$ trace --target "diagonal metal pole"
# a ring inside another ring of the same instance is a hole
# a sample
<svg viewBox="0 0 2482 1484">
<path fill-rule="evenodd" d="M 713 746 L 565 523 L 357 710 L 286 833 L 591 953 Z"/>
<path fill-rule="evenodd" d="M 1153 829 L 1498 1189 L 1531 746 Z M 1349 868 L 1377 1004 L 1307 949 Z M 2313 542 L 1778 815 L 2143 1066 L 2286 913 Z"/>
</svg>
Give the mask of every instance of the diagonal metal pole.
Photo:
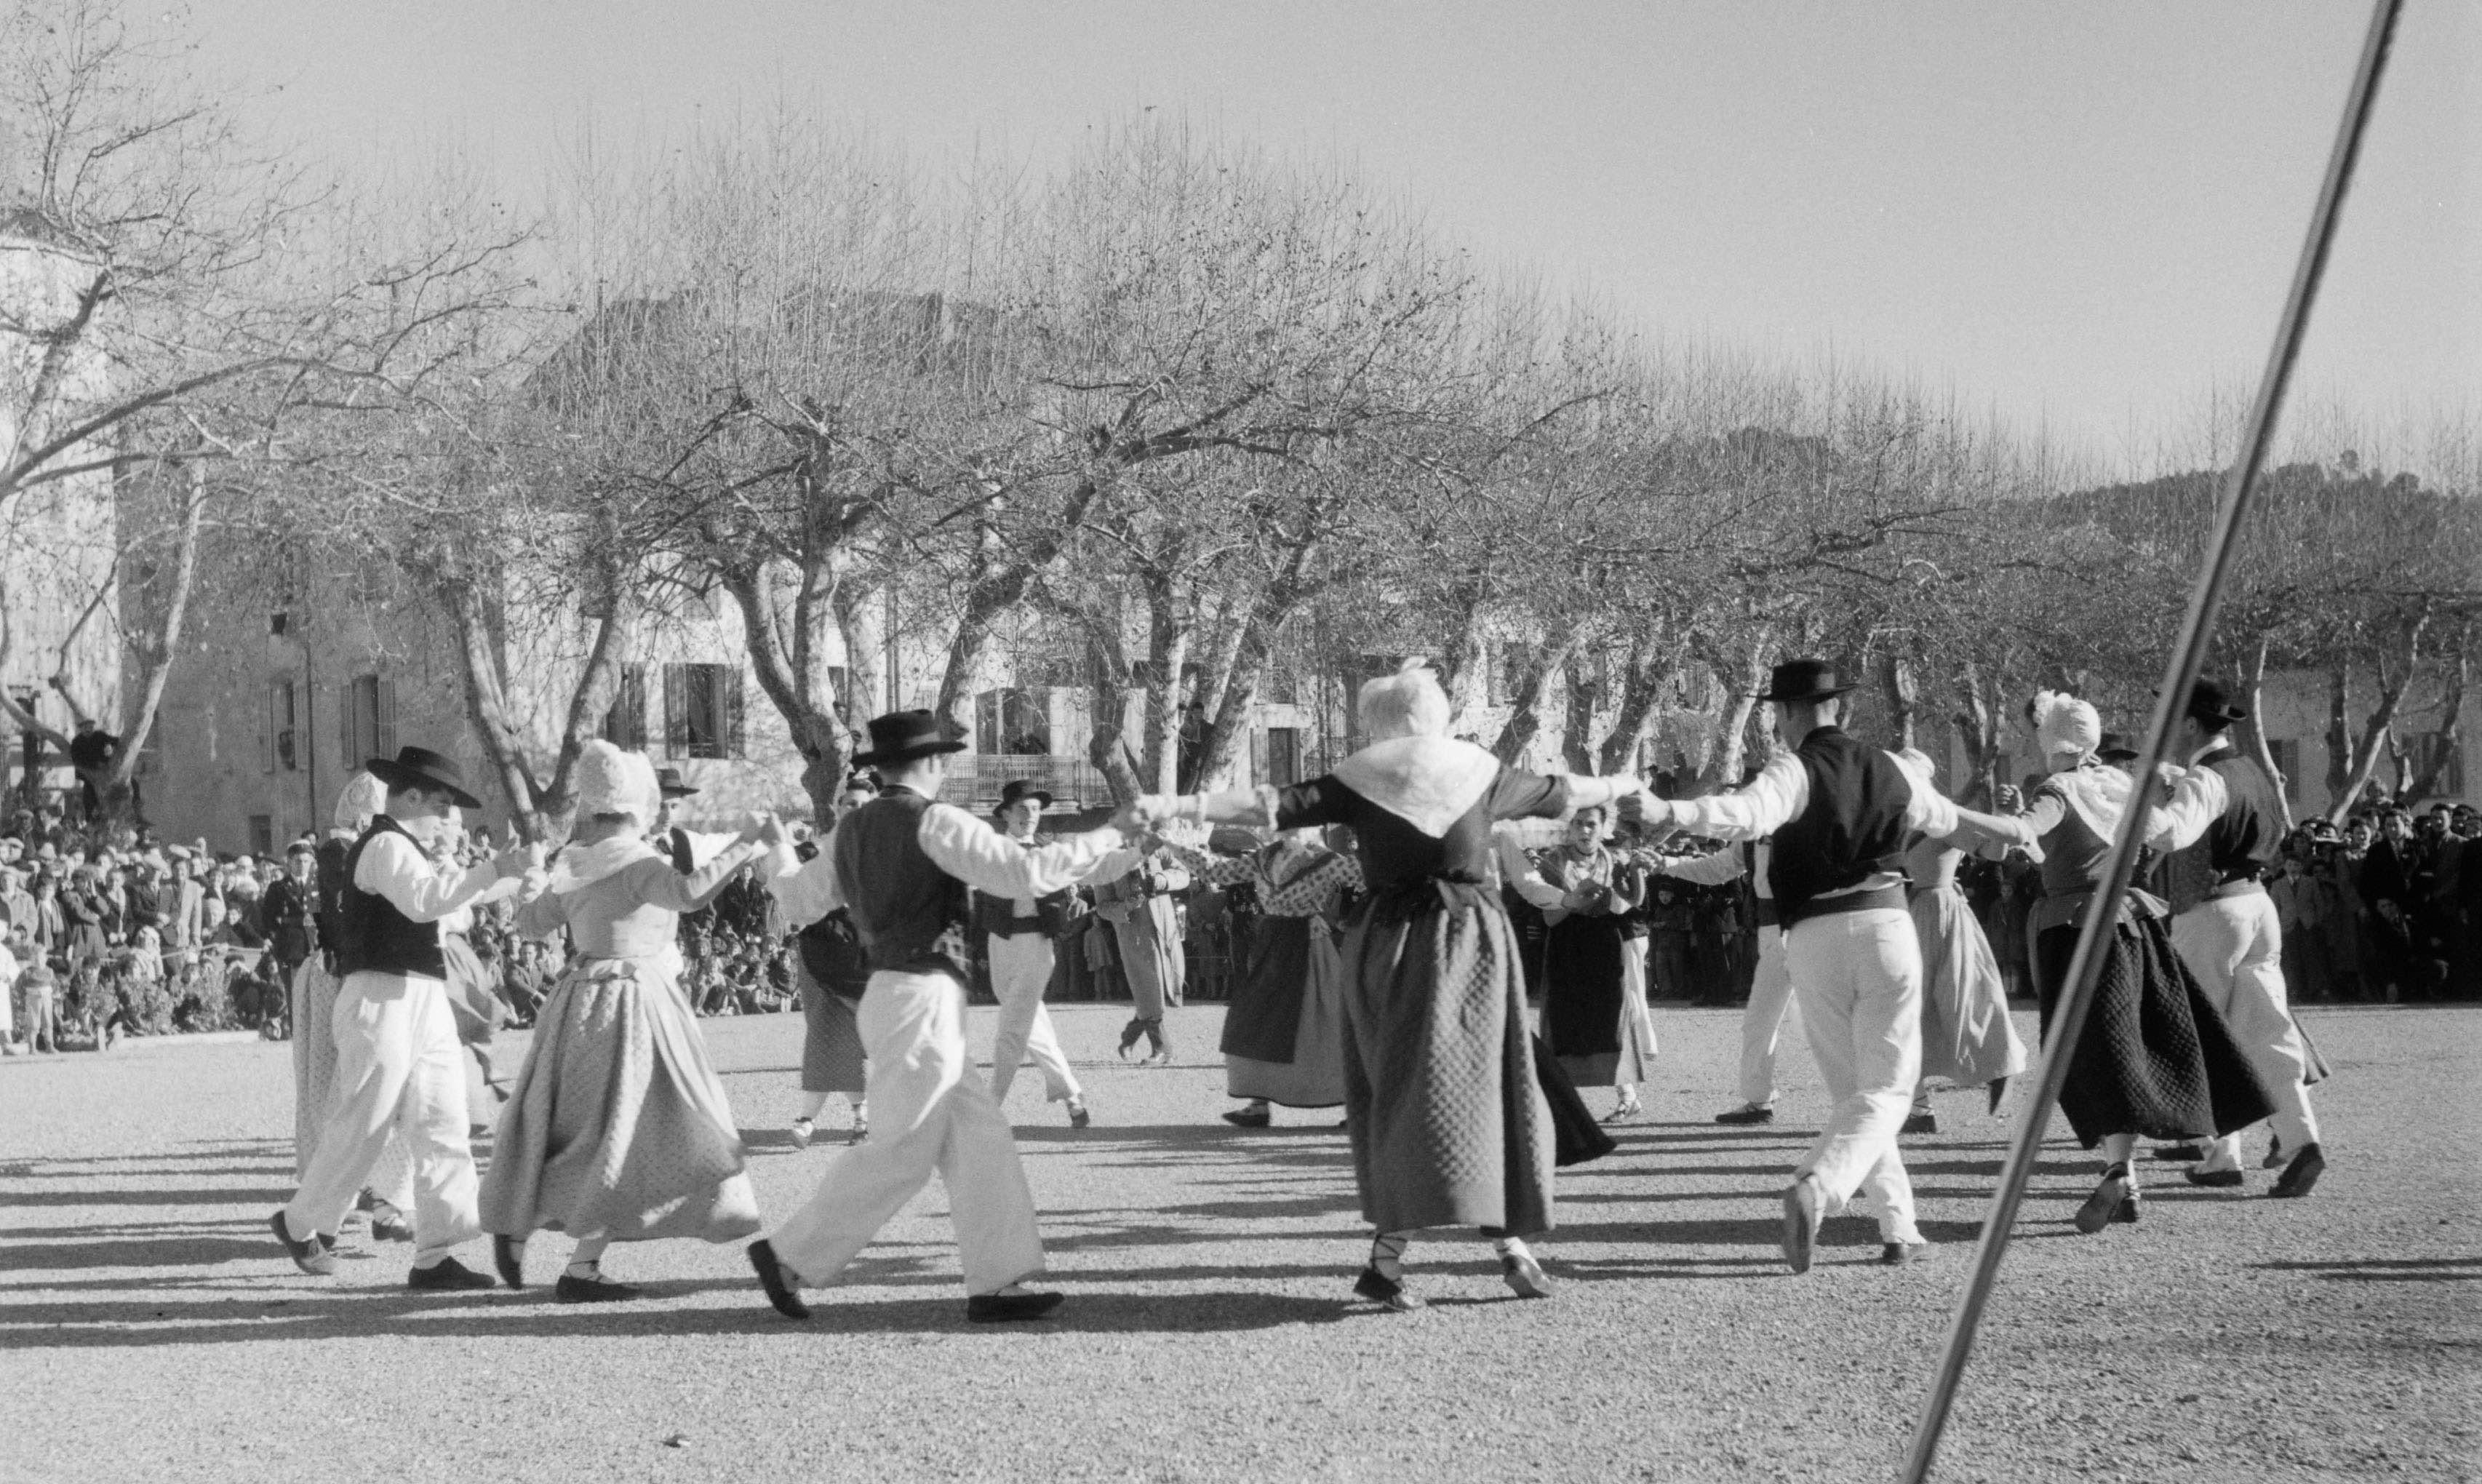
<svg viewBox="0 0 2482 1484">
<path fill-rule="evenodd" d="M 2376 0 L 2342 118 L 2238 457 L 2226 475 L 2208 552 L 2156 695 L 2137 777 L 2141 783 L 2115 835 L 2102 887 L 2088 902 L 2067 975 L 2067 992 L 2055 1011 L 2034 1096 L 2022 1116 L 1982 1229 L 1971 1277 L 1952 1317 L 1942 1355 L 1901 1473 L 1902 1484 L 1926 1484 L 1949 1412 L 2065 1077 L 2069 1059 L 2092 1006 L 2108 942 L 2133 874 L 2154 777 L 2164 758 L 2173 727 L 2204 664 L 2241 530 L 2301 343 L 2378 87 L 2403 0 Z"/>
</svg>

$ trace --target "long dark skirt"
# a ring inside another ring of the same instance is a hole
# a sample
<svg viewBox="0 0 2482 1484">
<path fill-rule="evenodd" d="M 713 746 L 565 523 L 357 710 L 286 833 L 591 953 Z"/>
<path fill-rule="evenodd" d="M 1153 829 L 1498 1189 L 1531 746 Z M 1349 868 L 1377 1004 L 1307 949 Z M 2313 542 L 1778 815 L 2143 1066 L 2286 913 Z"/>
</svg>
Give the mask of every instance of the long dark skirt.
<svg viewBox="0 0 2482 1484">
<path fill-rule="evenodd" d="M 1617 1150 L 1617 1143 L 1595 1117 L 1564 1067 L 1538 1035 L 1533 1044 L 1535 1071 L 1553 1127 L 1556 1166 L 1565 1168 L 1597 1159 Z"/>
<path fill-rule="evenodd" d="M 1219 1048 L 1223 1053 L 1279 1065 L 1292 1063 L 1310 972 L 1310 935 L 1315 925 L 1308 917 L 1259 914 L 1254 923 L 1245 971 L 1233 985 Z M 1323 921 L 1315 923 L 1317 932 L 1327 930 Z"/>
<path fill-rule="evenodd" d="M 2061 1109 L 2083 1146 L 2092 1149 L 2108 1135 L 2126 1133 L 2157 1139 L 2202 1139 L 2237 1131 L 2271 1115 L 2273 1102 L 2249 1060 L 2172 946 L 2167 918 L 2124 919 L 2115 936 L 2061 1093 Z M 2078 933 L 2071 922 L 2041 931 L 2034 945 L 2046 1042 Z"/>
<path fill-rule="evenodd" d="M 804 1008 L 805 1025 L 800 1088 L 805 1093 L 838 1093 L 860 1097 L 866 1086 L 865 1055 L 858 1025 L 857 1003 L 821 987 L 805 966 L 797 966 L 797 981 Z"/>
<path fill-rule="evenodd" d="M 1383 1232 L 1448 1227 L 1493 1227 L 1523 1237 L 1551 1230 L 1554 1155 L 1552 1121 L 1538 1078 L 1518 950 L 1508 918 L 1494 895 L 1475 885 L 1438 880 L 1376 893 L 1354 921 L 1343 954 L 1348 967 L 1344 1020 L 1347 1120 L 1363 1216 Z"/>
</svg>

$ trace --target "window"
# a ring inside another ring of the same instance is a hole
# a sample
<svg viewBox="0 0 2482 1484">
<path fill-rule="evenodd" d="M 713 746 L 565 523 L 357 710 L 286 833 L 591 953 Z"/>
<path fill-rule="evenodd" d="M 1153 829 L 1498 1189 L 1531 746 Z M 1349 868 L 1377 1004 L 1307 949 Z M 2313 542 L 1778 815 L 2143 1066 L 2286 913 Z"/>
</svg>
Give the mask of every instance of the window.
<svg viewBox="0 0 2482 1484">
<path fill-rule="evenodd" d="M 621 748 L 642 751 L 647 747 L 647 667 L 643 664 L 621 665 L 614 703 L 606 714 L 601 731 L 603 738 Z"/>
<path fill-rule="evenodd" d="M 298 708 L 299 699 L 296 682 L 290 679 L 276 679 L 269 683 L 269 750 L 265 771 L 299 772 L 300 761 Z M 356 767 L 362 759 L 355 758 Z"/>
<path fill-rule="evenodd" d="M 343 718 L 347 767 L 357 770 L 371 757 L 391 757 L 397 753 L 395 686 L 391 678 L 369 674 L 352 680 Z"/>
<path fill-rule="evenodd" d="M 745 755 L 741 673 L 734 667 L 711 664 L 670 664 L 664 669 L 666 746 L 667 757 L 719 759 L 739 758 Z"/>
<path fill-rule="evenodd" d="M 976 699 L 976 749 L 982 755 L 1047 755 L 1051 750 L 1050 724 L 1045 693 L 1012 687 L 987 691 Z"/>
<path fill-rule="evenodd" d="M 2426 779 L 2431 784 L 2421 797 L 2456 799 L 2464 794 L 2463 758 L 2451 736 L 2442 731 L 2408 733 L 2404 741 L 2405 786 L 2417 786 Z"/>
<path fill-rule="evenodd" d="M 2284 795 L 2287 802 L 2297 807 L 2303 803 L 2301 763 L 2302 746 L 2298 739 L 2268 739 L 2268 748 L 2278 773 Z"/>
<path fill-rule="evenodd" d="M 1264 734 L 1264 751 L 1265 783 L 1276 786 L 1287 786 L 1300 782 L 1301 748 L 1301 730 L 1297 728 L 1268 728 Z"/>
<path fill-rule="evenodd" d="M 249 825 L 252 854 L 262 857 L 274 856 L 275 851 L 275 829 L 273 816 L 266 814 L 255 814 L 249 817 Z"/>
</svg>

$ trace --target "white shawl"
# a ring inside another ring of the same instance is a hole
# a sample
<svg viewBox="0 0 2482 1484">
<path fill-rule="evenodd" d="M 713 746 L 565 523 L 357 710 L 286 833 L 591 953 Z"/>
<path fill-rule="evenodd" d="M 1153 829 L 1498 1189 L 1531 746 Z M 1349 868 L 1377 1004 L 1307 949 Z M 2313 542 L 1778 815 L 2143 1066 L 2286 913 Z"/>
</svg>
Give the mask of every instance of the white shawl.
<svg viewBox="0 0 2482 1484">
<path fill-rule="evenodd" d="M 1430 838 L 1440 838 L 1482 799 L 1496 781 L 1501 765 L 1493 755 L 1471 743 L 1439 736 L 1407 736 L 1375 743 L 1350 755 L 1333 771 L 1337 781 L 1377 807 L 1406 821 Z"/>
<path fill-rule="evenodd" d="M 553 865 L 547 889 L 557 895 L 564 895 L 593 885 L 643 860 L 661 860 L 665 858 L 641 836 L 616 835 L 590 846 L 570 845 L 562 851 Z"/>
</svg>

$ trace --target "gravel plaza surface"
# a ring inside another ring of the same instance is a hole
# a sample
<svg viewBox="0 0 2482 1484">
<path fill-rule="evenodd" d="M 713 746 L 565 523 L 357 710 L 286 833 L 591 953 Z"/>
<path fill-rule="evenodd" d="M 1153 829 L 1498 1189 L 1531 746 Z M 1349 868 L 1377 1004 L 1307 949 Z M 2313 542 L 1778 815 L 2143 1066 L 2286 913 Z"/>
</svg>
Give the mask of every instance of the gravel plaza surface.
<svg viewBox="0 0 2482 1484">
<path fill-rule="evenodd" d="M 799 1326 L 768 1310 L 736 1247 L 668 1242 L 614 1248 L 606 1271 L 650 1291 L 630 1305 L 563 1307 L 549 1297 L 567 1238 L 536 1238 L 528 1291 L 417 1297 L 403 1288 L 409 1250 L 349 1230 L 334 1279 L 297 1274 L 265 1229 L 292 1186 L 288 1047 L 139 1041 L 107 1053 L 0 1062 L 0 1338 L 8 1382 L 0 1476 L 12 1480 L 396 1478 L 442 1480 L 1353 1479 L 1892 1479 L 2005 1152 L 2006 1118 L 1980 1117 L 1980 1093 L 1941 1096 L 1941 1133 L 1905 1141 L 1933 1259 L 1888 1270 L 1866 1220 L 1831 1218 L 1816 1269 L 1793 1278 L 1776 1252 L 1778 1195 L 1825 1109 L 1805 1047 L 1789 1039 L 1779 1122 L 1757 1129 L 1718 1128 L 1737 1040 L 1736 1012 L 1658 1007 L 1659 1073 L 1614 1156 L 1561 1176 L 1560 1230 L 1537 1248 L 1559 1290 L 1548 1303 L 1514 1299 L 1473 1233 L 1416 1244 L 1408 1272 L 1430 1309 L 1394 1316 L 1350 1299 L 1365 1246 L 1337 1114 L 1280 1110 L 1272 1130 L 1228 1127 L 1214 1007 L 1175 1012 L 1175 1066 L 1126 1069 L 1110 1057 L 1125 1006 L 1055 1008 L 1096 1116 L 1074 1132 L 1025 1073 L 1011 1100 L 1064 1309 L 1033 1326 L 967 1326 L 944 1199 L 935 1182 Z M 2482 1479 L 2482 1012 L 2379 1007 L 2305 1013 L 2336 1073 L 2315 1092 L 2331 1169 L 2310 1201 L 2263 1200 L 2271 1175 L 2253 1168 L 2246 1194 L 2190 1189 L 2168 1164 L 2148 1165 L 2144 1221 L 2080 1239 L 2067 1222 L 2098 1173 L 2056 1120 L 1941 1453 L 1941 1480 Z M 788 1142 L 803 1020 L 791 1015 L 701 1022 L 742 1125 L 762 1206 L 774 1219 L 808 1194 L 845 1112 L 835 1100 L 810 1151 Z M 521 1034 L 496 1052 L 514 1072 Z"/>
</svg>

